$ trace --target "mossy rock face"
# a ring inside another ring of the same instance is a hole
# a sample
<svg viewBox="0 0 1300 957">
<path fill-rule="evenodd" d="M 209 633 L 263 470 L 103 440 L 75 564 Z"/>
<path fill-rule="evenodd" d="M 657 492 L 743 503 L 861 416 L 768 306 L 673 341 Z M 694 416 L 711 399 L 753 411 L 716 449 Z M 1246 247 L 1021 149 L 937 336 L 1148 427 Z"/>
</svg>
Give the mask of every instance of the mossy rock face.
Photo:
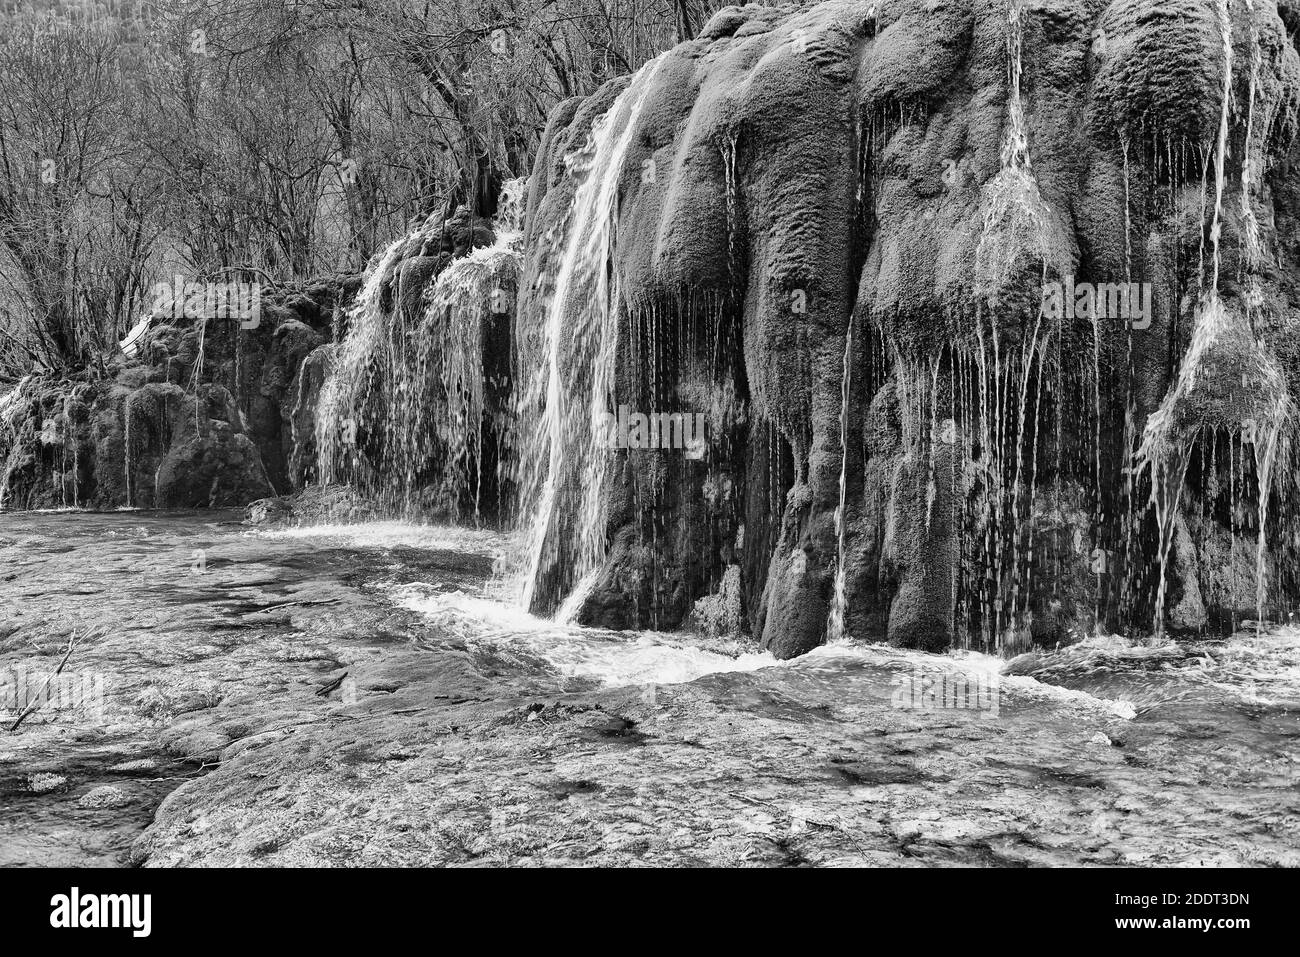
<svg viewBox="0 0 1300 957">
<path fill-rule="evenodd" d="M 1097 25 L 1090 51 L 1095 71 L 1095 114 L 1100 124 L 1133 134 L 1145 128 L 1160 131 L 1172 142 L 1207 143 L 1215 138 L 1219 124 L 1223 84 L 1222 62 L 1224 54 L 1221 28 L 1214 4 L 1195 0 L 1122 0 L 1109 5 Z"/>
<path fill-rule="evenodd" d="M 94 504 L 103 507 L 191 508 L 237 506 L 272 493 L 257 447 L 244 431 L 236 402 L 222 386 L 201 386 L 196 394 L 187 393 L 177 385 L 154 383 L 136 391 L 116 390 L 104 395 L 97 420 Z"/>
<path fill-rule="evenodd" d="M 160 464 L 157 476 L 158 506 L 168 508 L 235 507 L 269 494 L 272 490 L 265 477 L 256 447 L 246 435 L 233 431 L 229 424 L 215 419 L 206 433 L 190 432 L 182 435 Z"/>
<path fill-rule="evenodd" d="M 719 436 L 704 463 L 669 463 L 621 453 L 607 501 L 609 551 L 579 619 L 607 623 L 621 606 L 631 624 L 669 626 L 719 586 L 743 526 L 745 618 L 755 635 L 783 658 L 824 641 L 841 562 L 849 633 L 929 649 L 960 642 L 1059 641 L 1093 626 L 1149 628 L 1162 569 L 1169 607 L 1184 630 L 1216 614 L 1198 584 L 1218 562 L 1197 550 L 1214 536 L 1179 533 L 1180 548 L 1160 563 L 1145 477 L 1131 490 L 1125 454 L 1165 403 L 1191 458 L 1188 487 L 1213 484 L 1197 450 L 1216 430 L 1241 446 L 1248 427 L 1299 395 L 1300 197 L 1294 182 L 1300 55 L 1287 37 L 1300 23 L 1296 3 L 1158 0 L 982 2 L 832 0 L 809 7 L 731 6 L 651 66 L 553 112 L 529 189 L 520 327 L 539 322 L 564 253 L 563 237 L 581 181 L 565 160 L 583 150 L 598 122 L 633 123 L 617 186 L 617 230 L 611 253 L 624 319 L 616 379 L 617 401 L 652 410 L 683 395 L 732 395 L 747 425 Z M 1150 284 L 1145 315 L 1042 317 L 1047 283 Z M 572 589 L 573 529 L 556 526 L 539 605 L 554 606 Z M 1299 564 L 1281 549 L 1293 504 L 1268 516 L 1273 567 Z M 736 487 L 739 507 L 704 519 L 696 502 L 722 483 Z M 1193 330 L 1215 309 L 1228 318 L 1206 348 L 1192 356 Z M 1280 605 L 1300 596 L 1300 572 L 1272 573 Z M 1195 359 L 1203 384 L 1176 395 L 1178 369 Z M 982 398 L 1009 416 L 987 430 Z M 1082 524 L 1080 543 L 1062 522 Z"/>
<path fill-rule="evenodd" d="M 263 496 L 288 494 L 315 479 L 315 407 L 333 349 L 330 343 L 347 332 L 348 309 L 364 282 L 363 276 L 343 275 L 282 288 L 263 286 L 256 313 L 242 318 L 157 316 L 131 357 L 119 356 L 111 363 L 111 379 L 32 379 L 12 412 L 16 425 L 8 437 L 0 432 L 0 475 L 10 475 L 1 499 L 6 507 L 52 507 L 75 504 L 97 507 L 191 507 L 241 505 Z M 428 228 L 405 245 L 381 281 L 390 302 L 400 301 L 403 322 L 414 330 L 422 321 L 424 293 L 449 262 L 495 240 L 489 221 L 460 210 L 443 224 Z M 484 370 L 495 403 L 503 404 L 510 385 L 499 369 L 509 365 L 508 315 L 491 333 L 490 368 Z M 70 417 L 62 412 L 63 402 L 76 391 Z M 65 445 L 74 463 L 61 462 Z"/>
<path fill-rule="evenodd" d="M 292 488 L 293 414 L 299 403 L 299 372 L 308 356 L 328 340 L 336 310 L 344 308 L 360 282 L 353 276 L 271 292 L 262 300 L 257 321 L 160 319 L 146 332 L 134 357 L 117 357 L 110 378 L 37 376 L 25 380 L 6 401 L 12 428 L 0 430 L 0 508 L 94 507 L 232 507 Z"/>
</svg>

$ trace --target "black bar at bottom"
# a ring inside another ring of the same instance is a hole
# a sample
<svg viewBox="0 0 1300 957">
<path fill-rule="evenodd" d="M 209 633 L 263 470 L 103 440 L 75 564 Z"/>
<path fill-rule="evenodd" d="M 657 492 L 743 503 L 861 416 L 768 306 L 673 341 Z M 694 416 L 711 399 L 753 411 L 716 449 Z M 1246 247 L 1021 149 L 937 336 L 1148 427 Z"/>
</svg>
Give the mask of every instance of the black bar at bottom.
<svg viewBox="0 0 1300 957">
<path fill-rule="evenodd" d="M 693 870 L 557 871 L 470 868 L 451 870 L 10 870 L 0 872 L 0 916 L 9 941 L 75 939 L 80 945 L 112 939 L 121 945 L 265 943 L 330 947 L 424 940 L 438 949 L 464 936 L 487 943 L 554 944 L 569 940 L 585 949 L 625 946 L 630 943 L 665 946 L 716 938 L 732 948 L 745 937 L 769 944 L 771 932 L 796 933 L 804 947 L 823 932 L 829 940 L 906 940 L 951 943 L 994 935 L 1071 941 L 1187 942 L 1192 937 L 1230 948 L 1255 931 L 1282 933 L 1294 918 L 1293 874 L 1284 871 L 1153 869 L 1042 870 Z"/>
</svg>

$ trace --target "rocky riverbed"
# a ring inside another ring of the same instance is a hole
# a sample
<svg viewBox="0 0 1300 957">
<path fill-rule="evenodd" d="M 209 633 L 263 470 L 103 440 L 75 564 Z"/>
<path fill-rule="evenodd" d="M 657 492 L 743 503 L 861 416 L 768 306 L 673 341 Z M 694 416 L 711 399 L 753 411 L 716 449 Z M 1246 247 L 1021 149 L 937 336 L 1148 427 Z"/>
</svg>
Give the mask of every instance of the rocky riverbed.
<svg viewBox="0 0 1300 957">
<path fill-rule="evenodd" d="M 739 865 L 1300 864 L 1300 632 L 1283 628 L 1215 642 L 1147 647 L 1102 637 L 1007 664 L 981 655 L 930 655 L 845 643 L 782 664 L 742 642 L 714 637 L 604 631 L 546 622 L 517 611 L 491 582 L 493 561 L 514 543 L 495 533 L 393 523 L 272 529 L 242 525 L 242 513 L 124 513 L 9 513 L 0 522 L 0 671 L 32 675 L 53 670 L 77 636 L 63 675 L 102 675 L 103 699 L 41 708 L 11 732 L 12 712 L 0 730 L 0 864 L 184 865 L 697 864 Z"/>
</svg>

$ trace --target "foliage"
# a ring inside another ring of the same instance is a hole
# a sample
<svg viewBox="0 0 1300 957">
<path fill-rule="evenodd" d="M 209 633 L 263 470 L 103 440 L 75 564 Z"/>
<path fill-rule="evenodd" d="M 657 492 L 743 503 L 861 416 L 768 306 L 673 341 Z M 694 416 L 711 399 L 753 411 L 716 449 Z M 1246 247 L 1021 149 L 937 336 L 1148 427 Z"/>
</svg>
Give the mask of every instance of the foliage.
<svg viewBox="0 0 1300 957">
<path fill-rule="evenodd" d="M 243 273 L 282 282 L 359 268 L 415 218 L 465 205 L 490 215 L 502 180 L 529 172 L 546 115 L 562 99 L 586 94 L 694 32 L 714 8 L 711 0 L 160 0 L 147 2 L 45 0 L 0 10 L 0 380 L 38 369 L 93 368 L 151 305 L 153 285 L 179 275 L 197 280 Z"/>
</svg>

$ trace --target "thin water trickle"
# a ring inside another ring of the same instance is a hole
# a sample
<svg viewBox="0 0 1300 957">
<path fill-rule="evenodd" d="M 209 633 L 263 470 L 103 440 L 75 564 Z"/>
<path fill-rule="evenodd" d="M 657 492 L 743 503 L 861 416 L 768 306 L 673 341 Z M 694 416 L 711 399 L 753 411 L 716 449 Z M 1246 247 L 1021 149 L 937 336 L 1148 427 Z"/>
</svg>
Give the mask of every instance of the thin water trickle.
<svg viewBox="0 0 1300 957">
<path fill-rule="evenodd" d="M 1262 621 L 1267 600 L 1268 518 L 1275 480 L 1274 464 L 1294 416 L 1285 379 L 1265 348 L 1254 341 L 1247 298 L 1241 315 L 1221 297 L 1224 213 L 1233 103 L 1234 65 L 1233 30 L 1229 0 L 1217 0 L 1216 9 L 1222 44 L 1222 87 L 1220 116 L 1213 158 L 1213 205 L 1202 188 L 1202 223 L 1209 213 L 1210 262 L 1207 271 L 1202 243 L 1199 298 L 1190 339 L 1174 383 L 1158 410 L 1149 417 L 1135 458 L 1137 474 L 1150 473 L 1150 502 L 1155 512 L 1159 571 L 1152 626 L 1156 636 L 1163 634 L 1171 552 L 1183 486 L 1197 441 L 1215 441 L 1220 428 L 1228 432 L 1231 542 L 1230 558 L 1235 555 L 1238 535 L 1237 496 L 1245 478 L 1246 446 L 1252 445 L 1257 489 L 1256 587 L 1255 598 L 1257 620 Z M 1240 185 L 1241 191 L 1243 265 L 1248 268 L 1258 264 L 1260 253 L 1258 230 L 1251 199 L 1255 171 L 1252 164 L 1255 109 L 1261 54 L 1252 16 L 1251 33 L 1252 57 Z M 1226 363 L 1241 367 L 1241 387 L 1248 397 L 1240 403 L 1224 388 L 1223 371 Z M 1194 393 L 1214 390 L 1221 409 L 1197 414 Z M 1239 457 L 1244 469 L 1239 482 L 1233 462 Z M 1240 457 L 1234 447 L 1234 435 L 1241 445 Z"/>
<path fill-rule="evenodd" d="M 194 418 L 195 433 L 200 433 L 200 422 L 202 403 L 198 400 L 204 367 L 204 362 L 206 351 L 206 339 L 207 317 L 202 317 L 197 320 L 198 338 L 190 391 L 196 396 Z M 130 504 L 128 500 L 128 508 Z"/>
<path fill-rule="evenodd" d="M 1251 56 L 1247 113 L 1241 175 L 1241 206 L 1243 245 L 1246 267 L 1253 268 L 1259 264 L 1262 253 L 1259 222 L 1256 215 L 1252 198 L 1255 180 L 1257 176 L 1254 139 L 1256 127 L 1256 109 L 1263 62 L 1263 52 L 1254 15 L 1254 0 L 1244 0 L 1249 15 Z M 1272 125 L 1270 116 L 1263 125 L 1266 130 Z"/>
<path fill-rule="evenodd" d="M 1215 159 L 1215 200 L 1210 234 L 1213 253 L 1213 264 L 1212 281 L 1209 287 L 1213 295 L 1218 296 L 1221 261 L 1221 249 L 1220 245 L 1226 176 L 1225 169 L 1228 151 L 1232 102 L 1233 64 L 1232 26 L 1228 0 L 1218 0 L 1216 7 L 1223 45 L 1223 88 L 1220 121 Z"/>
<path fill-rule="evenodd" d="M 132 492 L 132 457 L 133 453 L 131 431 L 132 405 L 129 395 L 123 403 L 124 431 L 124 449 L 123 456 L 125 505 L 128 509 L 133 507 Z M 197 411 L 196 413 L 196 430 L 197 428 Z"/>
<path fill-rule="evenodd" d="M 1039 282 L 1045 288 L 1055 256 L 1049 226 L 1050 216 L 1034 173 L 1024 83 L 1025 3 L 1013 0 L 1006 7 L 1006 59 L 1007 101 L 1000 170 L 984 188 L 982 232 L 975 253 L 977 288 L 983 295 L 974 321 L 973 342 L 952 342 L 951 365 L 958 372 L 951 397 L 954 430 L 963 429 L 963 457 L 979 491 L 968 499 L 961 541 L 963 569 L 954 605 L 963 615 L 978 610 L 983 647 L 1010 650 L 1022 643 L 1032 620 L 1030 593 L 1034 569 L 1035 496 L 1039 477 L 1038 459 L 1044 414 L 1054 417 L 1054 454 L 1060 457 L 1061 404 L 1067 397 L 1061 383 L 1060 316 L 1005 305 L 1017 301 L 1027 280 L 1027 267 L 1040 271 Z M 1094 329 L 1094 344 L 1091 455 L 1098 456 L 1101 406 L 1098 390 L 1101 366 L 1095 355 L 1100 334 Z M 931 419 L 937 419 L 939 366 L 936 357 L 930 367 Z M 970 641 L 965 623 L 958 622 L 958 634 Z M 929 501 L 934 501 L 932 460 Z M 1057 376 L 1057 390 L 1051 390 L 1052 376 Z"/>
<path fill-rule="evenodd" d="M 848 638 L 845 627 L 846 599 L 846 542 L 847 534 L 846 525 L 847 483 L 852 366 L 853 322 L 851 317 L 846 330 L 842 372 L 842 403 L 840 419 L 841 465 L 839 480 L 839 498 L 835 513 L 835 523 L 837 539 L 837 555 L 832 604 L 827 626 L 827 643 L 836 643 Z"/>
<path fill-rule="evenodd" d="M 72 507 L 79 507 L 79 474 L 80 470 L 79 453 L 72 413 L 74 393 L 70 391 L 63 399 L 60 430 L 62 465 L 61 494 L 63 506 L 68 507 L 68 454 L 70 445 L 72 453 Z"/>
</svg>

